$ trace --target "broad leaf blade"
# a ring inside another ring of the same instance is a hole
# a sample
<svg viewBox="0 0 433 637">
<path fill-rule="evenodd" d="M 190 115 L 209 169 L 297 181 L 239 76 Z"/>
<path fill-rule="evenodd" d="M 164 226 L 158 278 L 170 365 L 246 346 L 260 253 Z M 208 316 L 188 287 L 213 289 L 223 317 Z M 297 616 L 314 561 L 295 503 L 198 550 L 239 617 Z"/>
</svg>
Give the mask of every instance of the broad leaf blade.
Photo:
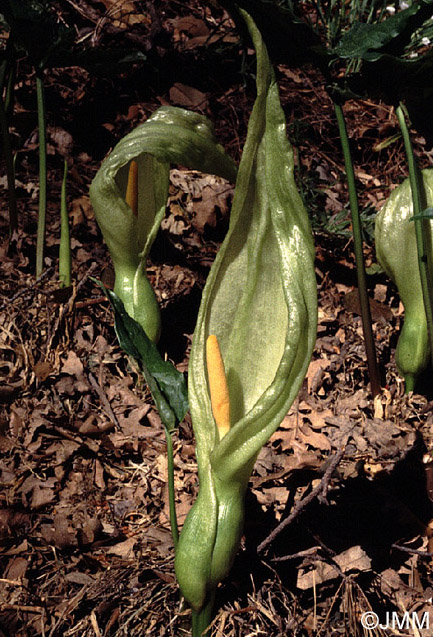
<svg viewBox="0 0 433 637">
<path fill-rule="evenodd" d="M 391 16 L 384 21 L 375 24 L 357 22 L 352 27 L 343 37 L 332 52 L 345 59 L 360 58 L 370 61 L 374 61 L 380 58 L 382 54 L 390 52 L 384 48 L 391 45 L 395 47 L 397 43 L 401 49 L 408 43 L 415 29 L 431 16 L 433 4 L 432 0 L 421 0 L 410 7 Z"/>
<path fill-rule="evenodd" d="M 111 291 L 106 289 L 99 281 L 95 281 L 102 289 L 112 305 L 115 315 L 115 329 L 120 345 L 124 351 L 138 362 L 142 370 L 163 423 L 169 431 L 173 430 L 178 422 L 182 421 L 188 409 L 187 389 L 184 376 L 168 361 L 163 360 L 155 344 L 149 339 L 141 326 L 128 315 L 121 300 Z"/>
</svg>

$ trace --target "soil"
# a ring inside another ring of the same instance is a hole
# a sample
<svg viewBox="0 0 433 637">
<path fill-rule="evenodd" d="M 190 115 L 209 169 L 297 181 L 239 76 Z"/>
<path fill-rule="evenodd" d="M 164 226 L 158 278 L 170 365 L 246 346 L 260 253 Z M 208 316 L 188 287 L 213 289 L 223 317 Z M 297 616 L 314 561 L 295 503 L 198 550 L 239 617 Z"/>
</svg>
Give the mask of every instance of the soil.
<svg viewBox="0 0 433 637">
<path fill-rule="evenodd" d="M 2 281 L 0 303 L 0 637 L 188 635 L 190 614 L 180 599 L 173 568 L 174 552 L 169 521 L 166 442 L 163 428 L 139 369 L 120 349 L 114 333 L 112 311 L 91 277 L 113 284 L 112 267 L 89 201 L 88 188 L 102 160 L 118 140 L 165 103 L 206 114 L 214 123 L 218 139 L 238 162 L 255 94 L 253 52 L 243 47 L 227 14 L 211 3 L 159 2 L 156 13 L 151 3 L 128 2 L 120 14 L 111 1 L 74 3 L 69 0 L 54 3 L 60 19 L 76 26 L 78 34 L 108 46 L 131 48 L 144 41 L 148 60 L 102 74 L 75 66 L 44 71 L 48 126 L 48 209 L 44 273 L 35 277 L 35 253 L 39 187 L 35 71 L 25 56 L 18 64 L 10 129 L 15 153 L 19 230 L 9 238 L 6 179 L 0 179 Z M 374 400 L 370 391 L 359 306 L 344 166 L 332 104 L 315 69 L 276 68 L 290 138 L 295 149 L 298 182 L 311 217 L 315 237 L 319 311 L 318 338 L 307 376 L 293 407 L 257 459 L 246 502 L 245 534 L 231 574 L 218 590 L 212 635 L 430 635 L 432 630 L 433 484 L 433 396 L 428 375 L 416 392 L 406 396 L 393 356 L 405 312 L 393 284 L 373 267 L 368 278 L 375 341 L 382 379 L 382 391 Z M 228 225 L 233 186 L 226 181 L 174 166 L 166 217 L 148 261 L 148 274 L 162 308 L 163 330 L 159 350 L 185 373 L 203 285 Z M 393 108 L 361 99 L 345 103 L 365 228 L 366 265 L 374 267 L 373 217 L 388 195 L 406 173 L 404 152 Z M 174 434 L 176 505 L 181 526 L 198 490 L 193 434 L 189 414 Z M 58 282 L 59 206 L 64 160 L 68 162 L 67 198 L 71 230 L 73 285 L 63 290 Z M 432 162 L 432 143 L 413 130 L 414 146 L 422 167 Z M 366 632 L 360 622 L 366 612 L 376 613 L 382 625 Z M 424 625 L 385 623 L 416 615 Z"/>
</svg>

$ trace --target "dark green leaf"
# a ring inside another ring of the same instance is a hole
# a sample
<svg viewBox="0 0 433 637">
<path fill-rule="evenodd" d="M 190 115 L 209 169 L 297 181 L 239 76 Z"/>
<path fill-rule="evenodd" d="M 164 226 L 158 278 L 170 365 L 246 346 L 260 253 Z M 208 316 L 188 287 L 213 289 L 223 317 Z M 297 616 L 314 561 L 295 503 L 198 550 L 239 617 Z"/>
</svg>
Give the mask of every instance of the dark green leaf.
<svg viewBox="0 0 433 637">
<path fill-rule="evenodd" d="M 417 214 L 410 217 L 409 221 L 413 221 L 416 219 L 433 219 L 433 207 L 429 207 Z"/>
<path fill-rule="evenodd" d="M 130 356 L 134 358 L 140 366 L 163 423 L 168 431 L 172 431 L 178 422 L 182 421 L 188 409 L 187 389 L 184 375 L 176 370 L 172 363 L 163 360 L 155 344 L 149 339 L 141 326 L 128 315 L 121 300 L 111 291 L 106 289 L 100 281 L 92 280 L 99 286 L 110 301 L 115 313 L 115 331 L 122 349 Z"/>
<path fill-rule="evenodd" d="M 124 71 L 132 64 L 142 63 L 146 61 L 147 57 L 143 52 L 136 50 L 128 50 L 124 48 L 88 48 L 82 51 L 66 53 L 62 56 L 59 54 L 53 61 L 53 66 L 79 66 L 97 75 L 104 76 L 109 76 Z"/>
<path fill-rule="evenodd" d="M 391 16 L 381 23 L 355 23 L 352 27 L 344 36 L 332 52 L 342 58 L 361 58 L 372 62 L 379 59 L 384 52 L 384 48 L 391 44 L 396 45 L 395 39 L 399 39 L 399 54 L 403 53 L 403 48 L 409 41 L 414 32 L 423 22 L 431 17 L 433 5 L 433 0 L 421 0 L 410 7 Z"/>
<path fill-rule="evenodd" d="M 42 68 L 49 64 L 50 57 L 60 51 L 70 49 L 75 37 L 75 30 L 58 21 L 57 16 L 50 3 L 45 0 L 0 0 L 0 10 L 9 26 L 11 34 L 17 47 L 25 49 L 35 67 Z"/>
<path fill-rule="evenodd" d="M 293 65 L 301 65 L 307 63 L 312 63 L 322 69 L 327 66 L 329 56 L 318 35 L 290 6 L 279 3 L 274 0 L 218 0 L 220 4 L 232 15 L 238 30 L 246 40 L 250 39 L 244 23 L 240 16 L 238 9 L 243 9 L 251 15 L 261 32 L 269 50 L 271 58 L 278 62 Z"/>
</svg>

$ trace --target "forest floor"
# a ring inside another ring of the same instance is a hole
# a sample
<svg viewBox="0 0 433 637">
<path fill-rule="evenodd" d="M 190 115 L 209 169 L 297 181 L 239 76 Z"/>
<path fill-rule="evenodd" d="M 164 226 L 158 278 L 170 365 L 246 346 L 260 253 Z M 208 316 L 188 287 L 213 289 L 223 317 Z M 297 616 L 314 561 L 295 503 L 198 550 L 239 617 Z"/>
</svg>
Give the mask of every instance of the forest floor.
<svg viewBox="0 0 433 637">
<path fill-rule="evenodd" d="M 35 279 L 35 252 L 38 205 L 38 145 L 34 71 L 23 61 L 17 70 L 15 111 L 10 123 L 15 151 L 19 220 L 19 233 L 9 241 L 6 181 L 0 178 L 1 233 L 0 368 L 0 637 L 188 635 L 189 610 L 182 607 L 173 569 L 174 553 L 168 514 L 167 463 L 164 431 L 143 379 L 116 343 L 111 309 L 90 277 L 113 283 L 110 259 L 93 216 L 87 189 L 101 161 L 118 140 L 164 103 L 186 107 L 211 117 L 219 141 L 238 162 L 255 94 L 253 52 L 242 48 L 229 18 L 216 7 L 184 2 L 162 3 L 157 26 L 151 11 L 107 18 L 98 3 L 81 3 L 94 13 L 75 13 L 74 2 L 54 3 L 86 33 L 100 39 L 125 39 L 132 15 L 149 36 L 149 66 L 132 65 L 120 73 L 95 75 L 74 66 L 45 72 L 49 148 L 48 215 L 45 267 L 42 277 Z M 433 394 L 404 394 L 404 384 L 395 367 L 394 352 L 404 313 L 395 288 L 380 271 L 368 276 L 374 333 L 383 381 L 382 394 L 371 399 L 359 311 L 344 169 L 332 104 L 313 69 L 290 69 L 280 65 L 276 70 L 290 138 L 295 148 L 298 181 L 311 216 L 316 245 L 319 310 L 318 339 L 305 382 L 287 417 L 257 458 L 246 503 L 245 533 L 232 572 L 219 589 L 212 635 L 322 636 L 333 635 L 431 635 L 433 630 L 432 584 L 433 518 Z M 163 333 L 159 348 L 180 370 L 186 372 L 195 319 L 207 273 L 227 229 L 233 186 L 224 180 L 177 167 L 172 172 L 167 215 L 150 256 L 147 271 L 162 308 Z M 365 227 L 366 265 L 374 265 L 373 216 L 406 171 L 401 139 L 384 145 L 399 131 L 393 109 L 366 99 L 345 104 Z M 174 436 L 176 503 L 180 525 L 198 494 L 193 433 L 188 415 Z M 69 163 L 68 204 L 72 236 L 73 287 L 60 290 L 57 272 L 60 192 L 64 158 Z M 432 144 L 414 133 L 415 149 L 426 165 L 432 162 Z M 383 626 L 364 630 L 359 619 L 365 612 L 375 612 Z M 403 623 L 385 627 L 392 613 Z M 269 536 L 291 514 L 291 522 Z"/>
</svg>

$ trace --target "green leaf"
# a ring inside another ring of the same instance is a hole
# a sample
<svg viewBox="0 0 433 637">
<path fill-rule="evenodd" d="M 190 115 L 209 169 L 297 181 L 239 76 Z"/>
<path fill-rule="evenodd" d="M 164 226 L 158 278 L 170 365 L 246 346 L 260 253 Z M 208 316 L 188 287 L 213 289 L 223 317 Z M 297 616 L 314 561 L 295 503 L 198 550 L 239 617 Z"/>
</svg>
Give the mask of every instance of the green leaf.
<svg viewBox="0 0 433 637">
<path fill-rule="evenodd" d="M 163 360 L 155 344 L 147 336 L 140 324 L 129 316 L 124 307 L 123 303 L 115 293 L 109 290 L 99 281 L 92 279 L 102 289 L 112 305 L 115 315 L 115 330 L 121 347 L 127 354 L 135 359 L 141 368 L 163 423 L 170 433 L 174 430 L 177 423 L 182 421 L 188 409 L 188 403 L 186 383 L 184 375 L 175 369 L 171 362 Z"/>
<path fill-rule="evenodd" d="M 32 63 L 40 69 L 48 65 L 52 57 L 57 55 L 62 51 L 70 49 L 75 38 L 75 30 L 59 21 L 51 3 L 46 0 L 0 0 L 0 9 L 9 25 L 14 42 L 25 49 Z"/>
<path fill-rule="evenodd" d="M 433 219 L 433 207 L 429 207 L 427 208 L 417 215 L 413 215 L 413 216 L 409 218 L 409 221 L 413 221 L 416 219 Z"/>
<path fill-rule="evenodd" d="M 407 9 L 398 12 L 381 22 L 375 24 L 356 22 L 343 37 L 332 52 L 343 58 L 360 58 L 370 61 L 376 61 L 385 51 L 383 49 L 398 38 L 407 42 L 417 26 L 421 24 L 432 15 L 433 0 L 420 0 Z"/>
</svg>

